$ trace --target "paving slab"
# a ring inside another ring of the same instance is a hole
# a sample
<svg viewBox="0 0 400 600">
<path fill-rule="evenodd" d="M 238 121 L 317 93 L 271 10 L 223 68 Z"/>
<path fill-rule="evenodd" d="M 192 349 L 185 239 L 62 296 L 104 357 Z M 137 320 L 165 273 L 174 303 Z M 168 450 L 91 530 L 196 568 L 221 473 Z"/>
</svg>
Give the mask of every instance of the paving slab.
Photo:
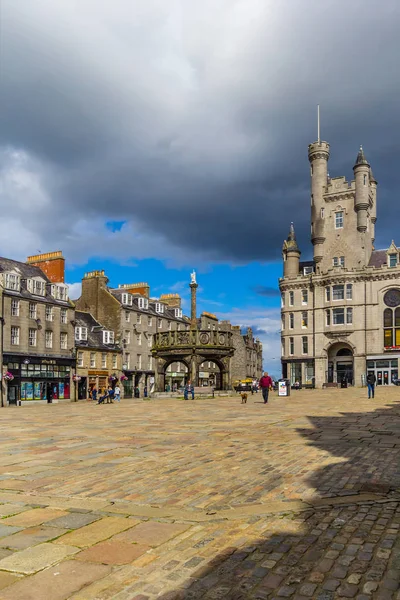
<svg viewBox="0 0 400 600">
<path fill-rule="evenodd" d="M 140 523 L 135 527 L 113 537 L 113 540 L 130 542 L 156 547 L 184 532 L 189 529 L 189 525 L 185 524 L 152 522 Z"/>
<path fill-rule="evenodd" d="M 21 576 L 13 573 L 5 572 L 0 571 L 0 590 L 12 585 L 12 584 L 21 580 Z"/>
<path fill-rule="evenodd" d="M 76 559 L 79 560 L 114 565 L 124 565 L 130 563 L 140 556 L 146 553 L 151 547 L 141 544 L 132 544 L 122 541 L 109 541 L 100 543 L 85 550 L 76 555 Z"/>
<path fill-rule="evenodd" d="M 0 594 L 0 600 L 65 600 L 77 591 L 106 576 L 110 571 L 110 567 L 103 565 L 99 565 L 88 563 L 84 563 L 77 561 L 65 561 L 54 567 L 51 567 L 29 578 L 25 578 L 4 590 Z"/>
<path fill-rule="evenodd" d="M 5 520 L 2 520 L 0 523 L 0 538 L 6 537 L 11 535 L 21 530 L 23 528 L 4 524 Z"/>
<path fill-rule="evenodd" d="M 13 525 L 23 527 L 27 527 L 39 525 L 47 521 L 52 520 L 59 517 L 65 516 L 67 513 L 60 510 L 48 508 L 38 508 L 36 509 L 28 510 L 17 515 L 3 519 L 3 523 L 7 525 Z"/>
<path fill-rule="evenodd" d="M 56 519 L 45 522 L 47 527 L 64 528 L 69 530 L 74 529 L 78 529 L 84 526 L 92 523 L 102 518 L 102 514 L 90 513 L 82 513 L 72 512 Z"/>
<path fill-rule="evenodd" d="M 3 504 L 1 505 L 0 506 L 0 516 L 1 518 L 15 515 L 22 512 L 26 510 L 25 506 L 20 504 Z"/>
<path fill-rule="evenodd" d="M 31 574 L 50 566 L 79 551 L 79 549 L 71 546 L 63 545 L 63 546 L 50 543 L 44 543 L 12 554 L 0 560 L 0 570 L 26 574 Z"/>
<path fill-rule="evenodd" d="M 111 517 L 107 517 L 67 534 L 55 542 L 55 543 L 76 546 L 81 548 L 93 545 L 99 542 L 107 539 L 120 532 L 132 527 L 132 522 L 129 518 Z"/>
<path fill-rule="evenodd" d="M 34 527 L 30 528 L 27 528 L 10 536 L 0 539 L 0 548 L 9 548 L 13 550 L 20 550 L 52 540 L 68 532 L 68 529 L 55 528 L 51 527 Z"/>
</svg>

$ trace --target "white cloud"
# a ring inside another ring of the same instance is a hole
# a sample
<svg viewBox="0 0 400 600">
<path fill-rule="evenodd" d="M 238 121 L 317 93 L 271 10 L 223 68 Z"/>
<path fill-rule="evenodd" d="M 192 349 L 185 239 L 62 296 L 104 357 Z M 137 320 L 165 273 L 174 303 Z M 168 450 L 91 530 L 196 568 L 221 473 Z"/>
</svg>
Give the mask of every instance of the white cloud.
<svg viewBox="0 0 400 600">
<path fill-rule="evenodd" d="M 69 289 L 69 295 L 70 299 L 75 300 L 76 300 L 81 297 L 82 284 L 81 282 L 78 282 L 74 283 L 68 283 Z"/>
<path fill-rule="evenodd" d="M 234 309 L 228 312 L 217 314 L 220 319 L 230 320 L 232 324 L 244 327 L 250 326 L 254 329 L 256 338 L 260 339 L 263 345 L 263 368 L 275 376 L 281 376 L 281 365 L 280 361 L 281 351 L 280 332 L 281 322 L 279 309 L 272 309 L 248 307 L 249 308 Z"/>
</svg>

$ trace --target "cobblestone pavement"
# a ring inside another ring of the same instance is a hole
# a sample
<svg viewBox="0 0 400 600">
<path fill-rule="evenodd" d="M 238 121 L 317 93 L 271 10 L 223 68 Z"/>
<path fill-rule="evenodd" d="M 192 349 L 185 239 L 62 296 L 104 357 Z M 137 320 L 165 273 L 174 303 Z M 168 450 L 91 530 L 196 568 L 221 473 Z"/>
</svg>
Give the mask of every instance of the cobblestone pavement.
<svg viewBox="0 0 400 600">
<path fill-rule="evenodd" d="M 59 404 L 2 409 L 0 427 L 0 600 L 89 600 L 278 599 L 282 598 L 328 600 L 339 598 L 400 600 L 400 408 L 398 388 L 378 390 L 375 400 L 367 401 L 365 390 L 299 391 L 284 399 L 273 396 L 266 407 L 258 394 L 242 406 L 238 398 L 187 401 L 175 400 L 128 401 L 98 407 L 90 403 Z"/>
</svg>

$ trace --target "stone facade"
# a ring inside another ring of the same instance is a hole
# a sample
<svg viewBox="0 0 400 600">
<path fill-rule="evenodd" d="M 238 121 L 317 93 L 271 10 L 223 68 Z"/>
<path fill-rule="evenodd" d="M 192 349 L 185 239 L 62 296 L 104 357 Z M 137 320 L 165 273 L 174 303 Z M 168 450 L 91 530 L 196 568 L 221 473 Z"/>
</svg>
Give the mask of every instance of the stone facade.
<svg viewBox="0 0 400 600">
<path fill-rule="evenodd" d="M 150 291 L 147 283 L 125 284 L 116 289 L 108 288 L 108 280 L 103 270 L 86 273 L 82 281 L 82 295 L 75 303 L 78 310 L 88 312 L 107 329 L 115 332 L 115 342 L 122 350 L 122 370 L 127 378 L 123 383 L 125 396 L 131 397 L 136 389 L 140 395 L 151 392 L 154 388 L 155 378 L 155 366 L 152 354 L 153 338 L 156 333 L 188 329 L 190 325 L 189 321 L 182 315 L 179 296 L 175 295 L 165 295 L 162 300 L 149 298 Z"/>
<path fill-rule="evenodd" d="M 262 375 L 262 345 L 260 341 L 254 338 L 252 329 L 248 328 L 244 336 L 240 326 L 233 325 L 227 320 L 218 321 L 217 317 L 210 313 L 203 313 L 199 320 L 199 324 L 202 329 L 215 329 L 219 331 L 231 331 L 234 349 L 234 353 L 231 359 L 231 364 L 230 368 L 231 376 L 231 388 L 238 381 L 246 379 L 259 379 Z M 215 373 L 215 377 L 218 377 L 218 368 L 216 365 L 210 372 Z"/>
<path fill-rule="evenodd" d="M 74 399 L 72 376 L 75 367 L 74 348 L 74 308 L 68 297 L 68 288 L 62 281 L 58 283 L 52 282 L 39 267 L 0 257 L 0 285 L 2 289 L 1 353 L 3 358 L 2 373 L 2 388 L 3 404 L 36 400 L 40 401 Z M 11 373 L 13 379 L 8 379 L 7 373 Z"/>
<path fill-rule="evenodd" d="M 344 383 L 360 386 L 364 384 L 368 372 L 375 372 L 378 385 L 390 385 L 398 375 L 400 352 L 400 262 L 399 251 L 393 242 L 386 250 L 374 250 L 377 182 L 361 148 L 353 168 L 355 179 L 348 183 L 344 177 L 330 178 L 328 174 L 329 143 L 320 141 L 309 145 L 309 159 L 311 166 L 311 239 L 314 249 L 313 261 L 300 262 L 300 250 L 297 243 L 293 225 L 283 247 L 284 275 L 279 283 L 282 297 L 282 356 L 283 376 L 306 385 L 319 387 Z"/>
<path fill-rule="evenodd" d="M 122 351 L 115 341 L 115 332 L 108 330 L 103 326 L 89 313 L 75 311 L 75 339 L 77 363 L 75 384 L 77 399 L 85 399 L 91 397 L 91 393 L 94 387 L 99 392 L 107 389 L 110 384 L 113 388 L 122 376 Z"/>
</svg>

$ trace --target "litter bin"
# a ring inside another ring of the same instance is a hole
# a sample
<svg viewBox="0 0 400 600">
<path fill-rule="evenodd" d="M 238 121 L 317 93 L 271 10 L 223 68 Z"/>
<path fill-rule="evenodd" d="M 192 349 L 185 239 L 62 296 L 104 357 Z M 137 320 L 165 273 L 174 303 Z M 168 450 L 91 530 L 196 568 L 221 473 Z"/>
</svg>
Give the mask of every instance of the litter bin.
<svg viewBox="0 0 400 600">
<path fill-rule="evenodd" d="M 348 386 L 347 380 L 344 377 L 341 381 L 341 388 L 347 388 Z"/>
<path fill-rule="evenodd" d="M 278 396 L 280 396 L 285 397 L 290 396 L 290 380 L 286 379 L 280 379 L 278 382 Z"/>
</svg>

